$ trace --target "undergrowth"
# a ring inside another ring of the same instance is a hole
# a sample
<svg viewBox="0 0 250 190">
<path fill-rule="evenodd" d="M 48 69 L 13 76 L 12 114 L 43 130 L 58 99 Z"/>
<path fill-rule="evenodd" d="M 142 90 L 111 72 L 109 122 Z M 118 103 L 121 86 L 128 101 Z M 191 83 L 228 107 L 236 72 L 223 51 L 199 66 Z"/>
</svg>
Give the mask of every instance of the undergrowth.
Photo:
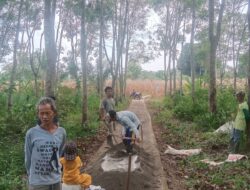
<svg viewBox="0 0 250 190">
<path fill-rule="evenodd" d="M 228 148 L 230 138 L 230 134 L 223 134 L 213 133 L 213 131 L 226 122 L 232 120 L 237 108 L 237 104 L 231 90 L 229 89 L 225 89 L 218 93 L 217 101 L 218 111 L 216 114 L 208 113 L 207 90 L 201 90 L 196 93 L 196 102 L 193 102 L 191 96 L 187 95 L 176 95 L 172 97 L 167 97 L 163 100 L 151 101 L 150 105 L 154 111 L 152 120 L 162 126 L 162 138 L 165 143 L 172 146 L 177 149 L 183 149 L 202 148 L 202 154 L 175 160 L 177 161 L 179 169 L 184 173 L 182 177 L 186 182 L 188 188 L 191 189 L 211 190 L 216 189 L 225 189 L 246 190 L 250 189 L 250 160 L 244 160 L 234 163 L 225 163 L 219 166 L 213 167 L 200 161 L 204 159 L 209 159 L 216 162 L 225 161 L 229 153 Z M 250 154 L 241 149 L 242 153 L 247 155 L 249 158 Z"/>
</svg>

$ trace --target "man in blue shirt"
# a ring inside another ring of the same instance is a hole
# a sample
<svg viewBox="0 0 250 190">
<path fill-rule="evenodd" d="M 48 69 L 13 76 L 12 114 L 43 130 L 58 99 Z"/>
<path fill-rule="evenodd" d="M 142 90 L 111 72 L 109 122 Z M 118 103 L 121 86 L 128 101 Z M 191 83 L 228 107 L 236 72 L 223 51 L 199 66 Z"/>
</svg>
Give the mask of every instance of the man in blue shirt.
<svg viewBox="0 0 250 190">
<path fill-rule="evenodd" d="M 122 134 L 123 140 L 123 142 L 126 147 L 126 149 L 128 153 L 133 152 L 132 142 L 133 138 L 138 142 L 140 142 L 141 139 L 140 138 L 139 129 L 141 125 L 141 123 L 137 116 L 132 112 L 130 111 L 125 111 L 115 112 L 114 110 L 110 110 L 112 111 L 109 111 L 110 120 L 112 121 L 116 121 L 121 125 L 123 126 Z M 134 135 L 135 137 L 133 137 Z"/>
<path fill-rule="evenodd" d="M 55 123 L 55 118 L 57 114 L 56 106 L 54 100 L 48 97 L 44 97 L 40 99 L 37 105 L 37 110 L 38 116 L 40 121 L 39 124 L 32 128 L 27 131 L 25 139 L 25 164 L 29 180 L 29 190 L 61 190 L 61 165 L 59 161 L 59 157 L 62 156 L 63 151 L 63 147 L 66 140 L 66 132 L 64 128 L 58 126 L 58 122 Z"/>
</svg>

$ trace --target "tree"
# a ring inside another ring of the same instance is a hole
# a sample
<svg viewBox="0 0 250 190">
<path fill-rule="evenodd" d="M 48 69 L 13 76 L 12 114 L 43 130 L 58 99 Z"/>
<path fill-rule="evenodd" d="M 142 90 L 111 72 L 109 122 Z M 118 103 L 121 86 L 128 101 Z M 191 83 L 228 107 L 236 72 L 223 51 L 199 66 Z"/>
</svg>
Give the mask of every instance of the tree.
<svg viewBox="0 0 250 190">
<path fill-rule="evenodd" d="M 10 113 L 10 111 L 13 103 L 12 102 L 12 100 L 13 90 L 15 86 L 15 79 L 17 63 L 17 55 L 18 45 L 19 37 L 20 27 L 21 13 L 23 4 L 23 0 L 21 0 L 19 6 L 18 12 L 17 23 L 16 27 L 14 43 L 13 52 L 13 63 L 11 72 L 9 85 L 8 92 L 7 108 Z"/>
<path fill-rule="evenodd" d="M 248 10 L 247 14 L 248 22 L 248 46 L 249 44 L 248 51 L 248 57 L 249 55 L 248 62 L 248 105 L 250 108 L 250 39 L 249 41 L 250 37 L 250 0 L 248 0 Z M 250 145 L 250 125 L 248 121 L 247 128 L 247 140 L 248 138 L 247 142 L 248 148 Z"/>
<path fill-rule="evenodd" d="M 55 18 L 56 4 L 56 0 L 44 0 L 44 6 L 45 4 L 44 11 L 44 32 L 45 48 L 47 65 L 46 68 L 45 92 L 46 97 L 47 96 L 55 96 L 55 87 L 56 67 L 57 52 L 56 50 L 55 35 L 54 26 Z"/>
<path fill-rule="evenodd" d="M 81 21 L 81 39 L 80 43 L 81 51 L 81 56 L 82 74 L 82 113 L 82 126 L 85 126 L 88 118 L 88 109 L 87 102 L 88 98 L 87 93 L 87 56 L 86 58 L 87 45 L 86 26 L 86 0 L 82 0 Z"/>
<path fill-rule="evenodd" d="M 131 61 L 130 63 L 129 61 L 128 68 L 128 77 L 132 79 L 137 79 L 139 78 L 142 71 L 142 69 L 139 63 L 135 62 L 136 61 Z"/>
<path fill-rule="evenodd" d="M 103 6 L 103 0 L 100 0 L 100 6 L 99 23 L 100 27 L 99 32 L 100 32 L 99 37 L 99 54 L 98 75 L 99 75 L 98 80 L 98 90 L 100 97 L 102 97 L 103 87 L 103 62 L 102 64 L 103 60 L 103 34 L 104 30 L 103 11 L 104 7 Z"/>
<path fill-rule="evenodd" d="M 192 88 L 191 92 L 193 101 L 195 100 L 195 69 L 194 52 L 194 40 L 195 26 L 196 18 L 195 20 L 196 15 L 195 10 L 196 8 L 195 7 L 196 3 L 195 5 L 195 0 L 192 0 L 192 27 L 191 31 L 190 46 L 190 56 L 191 72 L 192 84 Z"/>
<path fill-rule="evenodd" d="M 220 5 L 218 20 L 216 28 L 216 33 L 214 33 L 214 0 L 209 0 L 209 36 L 210 48 L 210 52 L 209 61 L 210 65 L 209 76 L 210 74 L 209 83 L 209 110 L 213 113 L 215 113 L 217 109 L 216 106 L 216 64 L 215 66 L 216 60 L 216 51 L 218 44 L 218 42 L 220 38 L 221 26 L 223 14 L 225 4 L 225 0 L 222 0 L 221 4 Z"/>
</svg>

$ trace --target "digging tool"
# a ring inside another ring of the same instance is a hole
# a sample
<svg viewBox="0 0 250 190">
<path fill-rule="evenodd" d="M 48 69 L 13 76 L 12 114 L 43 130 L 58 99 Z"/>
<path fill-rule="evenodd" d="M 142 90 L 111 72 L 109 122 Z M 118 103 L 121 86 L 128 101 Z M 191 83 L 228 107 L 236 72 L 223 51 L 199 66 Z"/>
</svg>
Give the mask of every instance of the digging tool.
<svg viewBox="0 0 250 190">
<path fill-rule="evenodd" d="M 131 159 L 132 155 L 133 154 L 129 153 L 128 167 L 127 179 L 126 186 L 126 190 L 129 190 L 130 180 L 131 166 Z"/>
<path fill-rule="evenodd" d="M 112 134 L 110 130 L 112 130 L 111 125 L 110 127 L 106 121 L 103 121 L 108 130 L 109 133 L 107 137 L 107 144 L 112 147 L 114 146 L 113 140 L 114 138 L 115 143 L 118 144 L 117 140 L 116 139 L 113 134 Z"/>
</svg>

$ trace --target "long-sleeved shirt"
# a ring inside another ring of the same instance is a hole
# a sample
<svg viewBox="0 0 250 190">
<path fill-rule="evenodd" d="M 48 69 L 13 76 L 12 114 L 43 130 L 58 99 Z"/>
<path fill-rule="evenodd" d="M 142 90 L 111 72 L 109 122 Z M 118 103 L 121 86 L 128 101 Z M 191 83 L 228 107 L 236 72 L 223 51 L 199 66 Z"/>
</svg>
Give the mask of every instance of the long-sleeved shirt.
<svg viewBox="0 0 250 190">
<path fill-rule="evenodd" d="M 122 134 L 124 135 L 126 131 L 127 128 L 128 130 L 128 128 L 135 133 L 136 136 L 139 137 L 139 132 L 137 128 L 141 123 L 137 116 L 132 112 L 130 111 L 121 111 L 116 113 L 116 121 L 123 126 Z"/>
<path fill-rule="evenodd" d="M 240 103 L 238 107 L 238 111 L 235 119 L 235 123 L 234 128 L 239 130 L 244 131 L 246 128 L 246 116 L 245 118 L 244 110 L 249 111 L 249 110 L 247 102 L 242 102 L 244 103 Z"/>
<path fill-rule="evenodd" d="M 59 161 L 60 156 L 62 156 L 63 148 L 64 144 L 66 140 L 66 132 L 64 128 L 58 127 L 55 132 L 51 133 L 45 130 L 38 125 L 27 131 L 25 139 L 25 165 L 29 179 L 29 185 L 48 185 L 57 183 L 61 181 L 61 165 Z"/>
</svg>

